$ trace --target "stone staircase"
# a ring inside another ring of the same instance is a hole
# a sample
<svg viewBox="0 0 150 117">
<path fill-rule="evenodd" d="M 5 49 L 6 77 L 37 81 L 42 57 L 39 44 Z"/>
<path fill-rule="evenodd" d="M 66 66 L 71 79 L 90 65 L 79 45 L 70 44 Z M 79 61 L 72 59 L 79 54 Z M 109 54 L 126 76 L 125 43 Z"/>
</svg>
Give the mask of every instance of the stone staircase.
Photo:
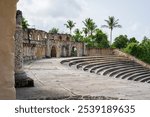
<svg viewBox="0 0 150 117">
<path fill-rule="evenodd" d="M 61 64 L 76 68 L 77 69 L 83 70 L 86 71 L 100 75 L 108 76 L 108 77 L 124 79 L 128 80 L 137 81 L 141 82 L 150 83 L 150 69 L 145 67 L 142 65 L 136 62 L 135 61 L 123 56 L 111 55 L 102 55 L 100 56 L 92 56 L 80 57 L 68 59 L 61 61 Z"/>
</svg>

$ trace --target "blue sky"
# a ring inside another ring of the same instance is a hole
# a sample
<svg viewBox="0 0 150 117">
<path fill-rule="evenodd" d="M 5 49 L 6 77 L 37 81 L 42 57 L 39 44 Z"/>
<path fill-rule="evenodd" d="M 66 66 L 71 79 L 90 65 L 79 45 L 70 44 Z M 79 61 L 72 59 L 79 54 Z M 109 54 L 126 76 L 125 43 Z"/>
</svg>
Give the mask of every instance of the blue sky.
<svg viewBox="0 0 150 117">
<path fill-rule="evenodd" d="M 93 19 L 96 23 L 99 28 L 101 28 L 101 25 L 105 24 L 104 18 L 105 19 L 107 19 L 109 15 L 110 16 L 115 16 L 116 19 L 119 19 L 119 24 L 121 24 L 123 28 L 119 29 L 114 29 L 113 34 L 113 38 L 121 34 L 127 34 L 129 38 L 131 37 L 135 37 L 140 41 L 142 40 L 144 36 L 146 36 L 150 38 L 150 12 L 149 14 L 150 9 L 149 4 L 150 6 L 150 0 L 20 0 L 18 4 L 18 9 L 22 10 L 24 16 L 28 21 L 32 28 L 33 27 L 47 31 L 51 29 L 53 27 L 59 28 L 61 33 L 62 32 L 70 32 L 65 28 L 64 24 L 65 24 L 67 20 L 72 20 L 77 23 L 76 24 L 76 28 L 81 28 L 84 26 L 82 22 L 84 20 L 89 17 Z M 109 30 L 107 29 L 101 29 L 105 32 L 109 35 Z"/>
</svg>

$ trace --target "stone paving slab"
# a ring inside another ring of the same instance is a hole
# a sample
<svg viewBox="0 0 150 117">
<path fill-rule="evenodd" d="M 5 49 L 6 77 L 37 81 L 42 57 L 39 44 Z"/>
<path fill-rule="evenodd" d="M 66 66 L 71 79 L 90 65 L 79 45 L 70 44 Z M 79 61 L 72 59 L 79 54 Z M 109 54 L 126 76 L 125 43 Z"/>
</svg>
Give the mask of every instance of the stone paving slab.
<svg viewBox="0 0 150 117">
<path fill-rule="evenodd" d="M 47 59 L 39 60 L 29 64 L 25 65 L 25 70 L 29 77 L 33 78 L 34 79 L 35 87 L 27 88 L 17 88 L 17 99 L 126 99 L 141 100 L 141 99 L 145 100 L 149 100 L 150 98 L 150 84 L 138 82 L 119 79 L 110 78 L 106 76 L 103 76 L 83 71 L 79 70 L 60 64 L 60 61 L 64 59 L 65 58 L 58 58 L 56 59 Z M 90 97 L 88 98 L 83 98 L 85 97 Z"/>
</svg>

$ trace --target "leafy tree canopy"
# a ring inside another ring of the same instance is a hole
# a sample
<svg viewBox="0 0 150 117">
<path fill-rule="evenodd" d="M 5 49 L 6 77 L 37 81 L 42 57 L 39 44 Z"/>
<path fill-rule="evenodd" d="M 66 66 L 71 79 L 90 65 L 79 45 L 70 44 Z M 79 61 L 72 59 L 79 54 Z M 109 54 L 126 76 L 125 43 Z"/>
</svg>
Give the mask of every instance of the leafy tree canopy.
<svg viewBox="0 0 150 117">
<path fill-rule="evenodd" d="M 117 37 L 116 37 L 114 42 L 113 45 L 115 47 L 121 49 L 121 48 L 125 48 L 127 46 L 129 39 L 128 41 L 127 35 L 121 35 Z"/>
<path fill-rule="evenodd" d="M 58 34 L 59 33 L 59 29 L 54 27 L 50 30 L 49 29 L 49 33 L 54 34 Z"/>
</svg>

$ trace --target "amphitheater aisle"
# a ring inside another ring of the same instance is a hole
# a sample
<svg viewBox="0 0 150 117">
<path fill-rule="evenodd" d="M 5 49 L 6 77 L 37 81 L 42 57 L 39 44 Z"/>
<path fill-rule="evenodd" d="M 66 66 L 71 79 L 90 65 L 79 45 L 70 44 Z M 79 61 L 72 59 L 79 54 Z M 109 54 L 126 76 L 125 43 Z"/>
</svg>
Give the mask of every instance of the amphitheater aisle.
<svg viewBox="0 0 150 117">
<path fill-rule="evenodd" d="M 107 76 L 103 76 L 83 71 L 60 64 L 60 62 L 64 59 L 62 58 L 54 58 L 50 59 L 45 59 L 36 61 L 32 63 L 28 64 L 25 65 L 25 71 L 27 72 L 28 76 L 33 78 L 35 82 L 35 87 L 27 88 L 18 88 L 17 91 L 17 99 L 62 99 L 69 96 L 76 96 L 80 95 L 85 96 L 89 95 L 92 96 L 101 96 L 112 97 L 120 99 L 150 99 L 150 84 L 148 83 L 142 83 L 138 82 L 119 79 L 108 78 Z"/>
</svg>

